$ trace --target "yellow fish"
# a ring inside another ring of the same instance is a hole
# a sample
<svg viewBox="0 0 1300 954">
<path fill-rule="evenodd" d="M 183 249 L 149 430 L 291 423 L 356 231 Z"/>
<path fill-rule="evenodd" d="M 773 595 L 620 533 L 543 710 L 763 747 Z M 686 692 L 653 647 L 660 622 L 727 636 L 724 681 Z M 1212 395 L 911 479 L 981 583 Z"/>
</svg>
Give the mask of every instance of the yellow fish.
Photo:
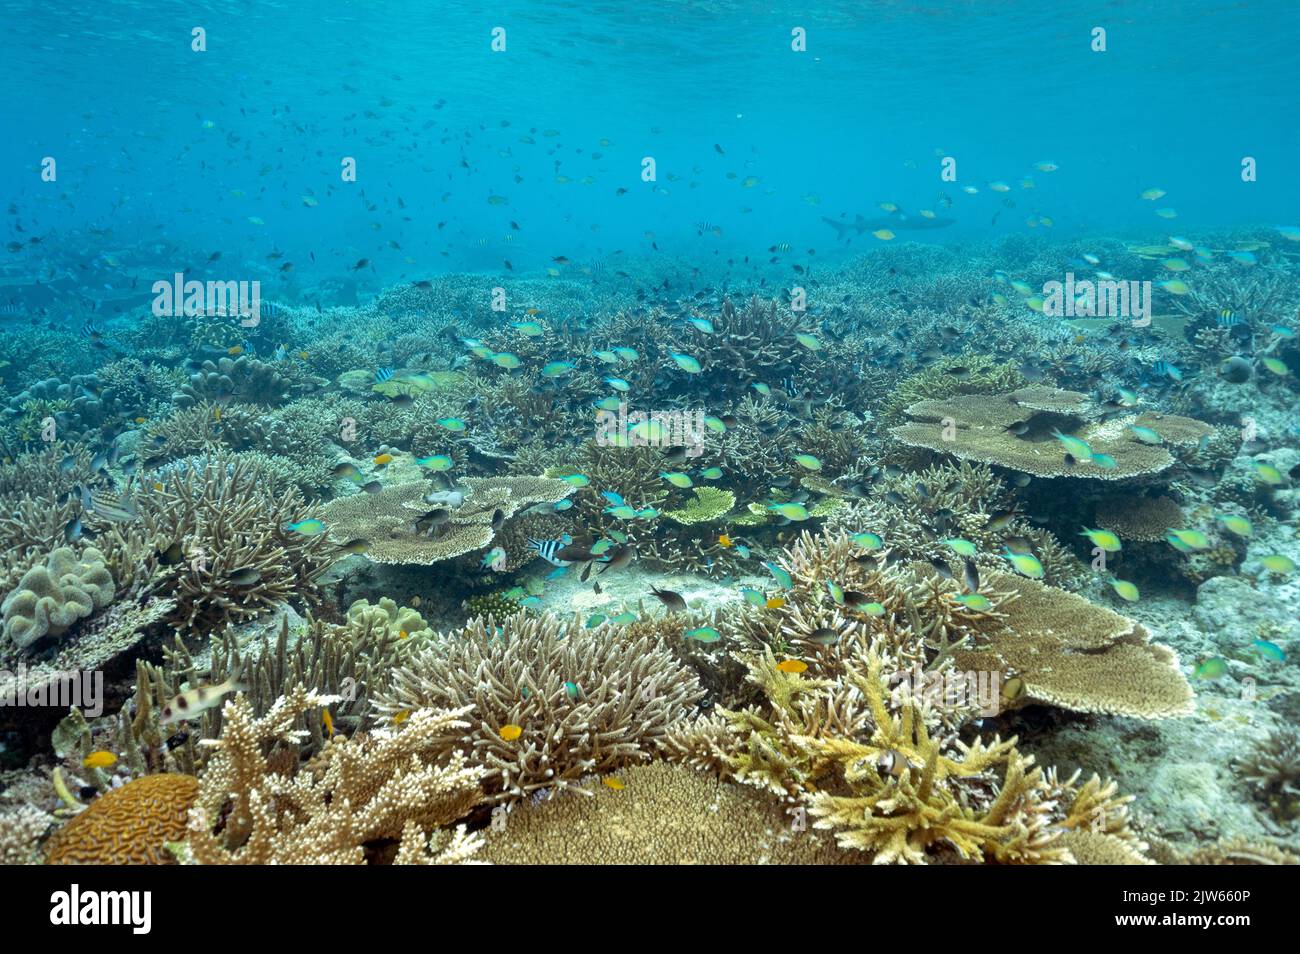
<svg viewBox="0 0 1300 954">
<path fill-rule="evenodd" d="M 873 236 L 880 240 L 885 241 L 891 240 L 896 236 L 891 230 L 882 228 L 872 232 Z"/>
<path fill-rule="evenodd" d="M 602 780 L 604 785 L 615 791 L 622 791 L 625 787 L 624 783 L 619 779 L 614 777 L 607 777 Z"/>
<path fill-rule="evenodd" d="M 400 725 L 408 719 L 411 714 L 409 710 L 401 710 L 393 716 L 393 720 L 394 724 Z"/>
<path fill-rule="evenodd" d="M 388 464 L 394 459 L 392 455 L 387 453 L 376 455 L 373 460 L 374 465 L 378 467 L 386 466 Z"/>
<path fill-rule="evenodd" d="M 778 609 L 784 606 L 786 601 L 780 597 L 773 597 L 766 600 L 765 606 L 769 609 Z"/>
<path fill-rule="evenodd" d="M 244 350 L 242 345 L 236 345 L 226 349 L 229 356 L 239 356 Z"/>
<path fill-rule="evenodd" d="M 506 741 L 513 741 L 519 738 L 523 731 L 522 727 L 516 724 L 506 724 L 498 730 L 500 737 Z"/>
<path fill-rule="evenodd" d="M 99 768 L 103 769 L 110 768 L 118 762 L 117 756 L 110 752 L 103 750 L 97 750 L 84 758 L 82 763 L 84 768 Z"/>
<path fill-rule="evenodd" d="M 726 534 L 721 534 L 718 539 L 719 545 L 725 548 L 730 548 L 733 544 L 732 538 Z"/>
<path fill-rule="evenodd" d="M 333 738 L 335 733 L 334 725 L 332 717 L 328 709 L 323 707 L 322 712 L 322 722 L 329 738 Z"/>
<path fill-rule="evenodd" d="M 786 659 L 776 665 L 776 669 L 784 673 L 793 674 L 800 674 L 807 670 L 807 664 L 799 660 L 793 659 Z"/>
</svg>

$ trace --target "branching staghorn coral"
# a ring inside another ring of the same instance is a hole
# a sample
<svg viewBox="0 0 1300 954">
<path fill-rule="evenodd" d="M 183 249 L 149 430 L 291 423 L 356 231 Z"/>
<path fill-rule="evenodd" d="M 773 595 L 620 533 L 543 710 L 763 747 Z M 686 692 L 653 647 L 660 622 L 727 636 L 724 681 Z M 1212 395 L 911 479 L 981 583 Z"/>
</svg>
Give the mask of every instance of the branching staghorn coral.
<svg viewBox="0 0 1300 954">
<path fill-rule="evenodd" d="M 310 617 L 292 632 L 287 615 L 282 617 L 275 641 L 241 646 L 235 630 L 213 635 L 209 663 L 201 668 L 188 648 L 178 638 L 172 647 L 164 647 L 165 665 L 158 668 L 145 663 L 137 684 L 137 709 L 141 707 L 141 697 L 147 695 L 149 708 L 159 709 L 185 686 L 216 685 L 237 676 L 246 687 L 245 696 L 257 717 L 264 716 L 276 700 L 298 684 L 319 693 L 339 696 L 340 701 L 329 708 L 330 719 L 337 732 L 358 730 L 369 707 L 369 693 L 414 644 L 432 635 L 416 612 L 385 599 L 372 607 L 363 600 L 349 608 L 347 622 L 336 624 Z M 298 728 L 306 733 L 301 748 L 309 752 L 318 751 L 332 734 L 321 709 L 306 711 Z M 222 728 L 222 708 L 212 708 L 192 721 L 187 735 L 194 739 L 218 737 Z"/>
<path fill-rule="evenodd" d="M 963 461 L 937 463 L 921 471 L 879 478 L 868 498 L 853 500 L 826 519 L 827 531 L 872 532 L 880 534 L 892 551 L 916 559 L 942 559 L 957 567 L 961 561 L 941 540 L 960 537 L 975 544 L 979 552 L 974 560 L 979 567 L 1006 567 L 1002 555 L 1004 540 L 1020 536 L 1029 542 L 1043 566 L 1047 583 L 1067 589 L 1076 589 L 1086 581 L 1085 567 L 1048 531 L 1017 515 L 1002 527 L 992 521 L 995 513 L 1013 510 L 1013 497 L 988 465 Z"/>
<path fill-rule="evenodd" d="M 1279 821 L 1286 822 L 1300 816 L 1300 732 L 1293 728 L 1285 727 L 1276 730 L 1249 750 L 1238 763 L 1237 770 L 1255 800 L 1271 815 Z"/>
<path fill-rule="evenodd" d="M 871 853 L 873 863 L 924 863 L 932 851 L 949 848 L 964 860 L 986 860 L 1004 863 L 1060 863 L 1072 860 L 1066 850 L 1052 843 L 1058 835 L 1050 830 L 1049 815 L 1054 806 L 1041 771 L 1015 749 L 1015 739 L 944 743 L 932 739 L 914 705 L 908 704 L 899 715 L 886 709 L 880 658 L 869 658 L 867 672 L 852 679 L 870 706 L 876 728 L 866 744 L 847 739 L 810 739 L 806 744 L 815 756 L 834 762 L 850 796 L 817 791 L 807 799 L 818 828 L 836 830 L 839 844 Z M 1000 785 L 993 774 L 1000 769 L 1004 773 Z"/>
<path fill-rule="evenodd" d="M 325 535 L 306 536 L 288 529 L 289 524 L 315 516 L 296 491 L 275 494 L 253 461 L 225 451 L 204 458 L 188 460 L 149 487 L 134 493 L 135 519 L 115 522 L 95 516 L 93 526 L 102 533 L 97 540 L 117 578 L 147 581 L 148 593 L 176 602 L 174 625 L 178 630 L 215 629 L 227 622 L 249 620 L 285 601 L 312 603 L 319 599 L 316 581 L 333 560 Z"/>
<path fill-rule="evenodd" d="M 469 767 L 460 753 L 448 751 L 470 709 L 417 711 L 399 727 L 372 730 L 350 738 L 339 736 L 301 767 L 295 752 L 303 734 L 293 729 L 305 711 L 338 701 L 297 687 L 277 702 L 264 717 L 256 718 L 242 695 L 226 704 L 221 737 L 204 743 L 215 749 L 200 778 L 198 795 L 189 820 L 187 859 L 203 864 L 362 864 L 368 843 L 400 839 L 402 860 L 413 861 L 427 853 L 429 832 L 466 815 L 480 799 L 479 770 Z M 461 833 L 452 841 L 457 853 L 468 856 L 474 848 Z"/>
<path fill-rule="evenodd" d="M 468 751 L 471 763 L 482 767 L 489 800 L 501 802 L 524 797 L 539 789 L 569 786 L 588 773 L 602 773 L 649 759 L 668 730 L 689 714 L 703 694 L 693 674 L 679 664 L 670 651 L 652 637 L 628 638 L 607 623 L 591 630 L 550 616 L 533 618 L 523 613 L 501 620 L 474 618 L 461 631 L 426 643 L 391 672 L 389 684 L 373 692 L 374 710 L 390 719 L 423 707 L 474 708 L 455 743 Z"/>
<path fill-rule="evenodd" d="M 772 654 L 751 662 L 752 679 L 763 687 L 766 706 L 735 712 L 725 711 L 671 736 L 665 749 L 668 756 L 786 796 L 807 806 L 817 828 L 836 831 L 839 845 L 864 851 L 873 863 L 921 863 L 952 858 L 1010 863 L 1075 863 L 1065 839 L 1083 828 L 1124 843 L 1129 854 L 1138 854 L 1143 847 L 1127 828 L 1127 798 L 1116 798 L 1114 783 L 1103 785 L 1096 775 L 1080 788 L 1076 776 L 1063 782 L 1033 766 L 1033 758 L 1017 752 L 1014 739 L 964 742 L 953 732 L 936 736 L 917 696 L 891 691 L 888 673 L 894 664 L 872 649 L 839 679 L 814 678 L 778 669 Z"/>
</svg>

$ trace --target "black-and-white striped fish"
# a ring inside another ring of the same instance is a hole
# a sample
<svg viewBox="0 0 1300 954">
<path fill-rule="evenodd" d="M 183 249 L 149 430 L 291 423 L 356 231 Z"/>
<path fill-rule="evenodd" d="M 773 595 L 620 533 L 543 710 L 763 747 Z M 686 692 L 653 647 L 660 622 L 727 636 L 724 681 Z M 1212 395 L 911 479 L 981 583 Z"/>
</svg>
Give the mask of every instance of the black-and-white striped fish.
<svg viewBox="0 0 1300 954">
<path fill-rule="evenodd" d="M 530 538 L 526 541 L 530 548 L 536 551 L 541 558 L 556 566 L 567 566 L 570 562 L 559 559 L 557 555 L 560 550 L 572 542 L 571 536 L 566 533 L 561 538 L 544 541 Z"/>
</svg>

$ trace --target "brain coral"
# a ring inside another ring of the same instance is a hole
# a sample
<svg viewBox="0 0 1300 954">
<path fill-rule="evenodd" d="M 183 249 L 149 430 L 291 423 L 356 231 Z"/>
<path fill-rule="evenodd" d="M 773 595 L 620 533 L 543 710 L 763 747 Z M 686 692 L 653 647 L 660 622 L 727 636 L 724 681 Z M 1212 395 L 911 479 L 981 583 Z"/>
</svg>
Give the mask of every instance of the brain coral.
<svg viewBox="0 0 1300 954">
<path fill-rule="evenodd" d="M 50 838 L 46 856 L 46 864 L 169 864 L 175 861 L 163 846 L 165 842 L 184 841 L 189 810 L 197 796 L 198 780 L 191 775 L 161 774 L 139 778 L 98 798 L 84 811 L 69 821 Z"/>
<path fill-rule="evenodd" d="M 505 827 L 492 831 L 480 859 L 502 864 L 850 864 L 863 862 L 861 854 L 842 850 L 808 824 L 797 828 L 795 815 L 787 814 L 780 801 L 756 789 L 727 783 L 689 768 L 659 762 L 631 767 L 605 779 L 607 785 L 593 779 L 583 785 L 584 792 L 559 792 L 536 805 L 518 804 L 505 818 Z"/>
<path fill-rule="evenodd" d="M 115 586 L 102 553 L 89 547 L 79 556 L 72 548 L 62 547 L 50 553 L 45 562 L 30 569 L 0 605 L 3 616 L 3 633 L 19 647 L 26 647 L 45 635 L 61 635 L 78 620 L 107 605 L 113 598 Z"/>
</svg>

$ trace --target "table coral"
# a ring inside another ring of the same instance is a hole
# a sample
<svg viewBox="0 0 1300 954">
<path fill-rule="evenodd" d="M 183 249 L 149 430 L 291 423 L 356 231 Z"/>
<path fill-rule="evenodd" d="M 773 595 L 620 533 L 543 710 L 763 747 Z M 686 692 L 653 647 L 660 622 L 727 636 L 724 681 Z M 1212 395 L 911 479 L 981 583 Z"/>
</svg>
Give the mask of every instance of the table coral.
<svg viewBox="0 0 1300 954">
<path fill-rule="evenodd" d="M 663 516 L 677 523 L 686 525 L 721 521 L 731 510 L 736 502 L 735 494 L 728 490 L 712 487 L 695 487 L 694 498 L 681 509 L 664 511 Z"/>
<path fill-rule="evenodd" d="M 1146 412 L 1098 422 L 1089 419 L 1094 414 L 1086 394 L 1036 387 L 999 395 L 965 395 L 939 400 L 927 399 L 909 406 L 905 412 L 913 421 L 893 428 L 889 432 L 902 444 L 954 456 L 958 459 L 985 462 L 1045 478 L 1068 477 L 1115 481 L 1162 472 L 1176 463 L 1166 444 L 1193 444 L 1214 431 L 1211 426 L 1189 418 Z M 1114 468 L 1102 468 L 1090 460 L 1066 461 L 1064 449 L 1053 435 L 1053 430 L 1088 441 L 1094 454 L 1106 454 L 1115 460 Z M 1157 430 L 1166 443 L 1148 444 L 1138 440 L 1129 429 L 1136 426 Z M 1012 429 L 1025 429 L 1018 436 Z"/>
<path fill-rule="evenodd" d="M 1002 618 L 985 626 L 976 638 L 953 650 L 958 665 L 964 669 L 1018 675 L 1025 683 L 1024 701 L 1036 701 L 1069 710 L 1156 719 L 1185 715 L 1192 710 L 1193 694 L 1172 648 L 1151 641 L 1150 633 L 1140 623 L 1079 597 L 1013 573 L 985 573 L 985 587 L 1014 594 L 998 606 Z"/>
<path fill-rule="evenodd" d="M 523 508 L 539 503 L 555 503 L 571 494 L 575 488 L 561 480 L 542 477 L 513 476 L 486 478 L 463 478 L 458 485 L 465 494 L 462 505 L 451 509 L 451 515 L 437 532 L 428 532 L 417 525 L 422 516 L 442 505 L 424 499 L 436 489 L 431 481 L 420 480 L 390 485 L 374 493 L 360 493 L 335 499 L 321 510 L 332 539 L 339 543 L 358 538 L 368 540 L 367 558 L 378 563 L 426 565 L 447 560 L 487 547 L 497 535 L 492 525 L 497 511 L 506 522 Z"/>
</svg>

